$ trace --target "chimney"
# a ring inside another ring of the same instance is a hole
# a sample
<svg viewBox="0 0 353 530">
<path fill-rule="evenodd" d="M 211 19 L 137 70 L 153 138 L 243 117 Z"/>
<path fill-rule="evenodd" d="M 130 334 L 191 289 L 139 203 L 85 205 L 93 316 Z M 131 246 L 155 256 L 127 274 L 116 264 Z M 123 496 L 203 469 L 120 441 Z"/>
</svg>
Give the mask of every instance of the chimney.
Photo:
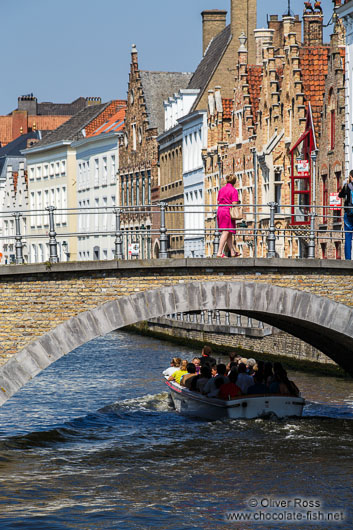
<svg viewBox="0 0 353 530">
<path fill-rule="evenodd" d="M 37 115 L 37 98 L 32 95 L 34 94 L 30 94 L 18 97 L 18 110 L 21 111 L 27 111 L 28 115 Z"/>
<path fill-rule="evenodd" d="M 256 50 L 256 65 L 262 65 L 263 61 L 263 49 L 268 46 L 273 46 L 273 38 L 275 31 L 274 29 L 265 28 L 261 29 L 256 29 L 254 33 L 255 33 Z"/>
<path fill-rule="evenodd" d="M 236 50 L 238 47 L 239 37 L 244 32 L 247 38 L 248 58 L 249 64 L 256 64 L 256 50 L 254 33 L 257 23 L 257 0 L 231 0 L 231 27 L 232 37 L 236 45 Z"/>
<path fill-rule="evenodd" d="M 310 1 L 306 1 L 303 15 L 304 29 L 304 46 L 319 46 L 323 44 L 323 14 L 320 1 L 316 1 L 314 7 L 312 5 Z"/>
<path fill-rule="evenodd" d="M 226 19 L 227 11 L 221 10 L 205 10 L 200 14 L 202 15 L 203 35 L 203 56 L 213 38 L 221 32 L 226 26 Z"/>
</svg>

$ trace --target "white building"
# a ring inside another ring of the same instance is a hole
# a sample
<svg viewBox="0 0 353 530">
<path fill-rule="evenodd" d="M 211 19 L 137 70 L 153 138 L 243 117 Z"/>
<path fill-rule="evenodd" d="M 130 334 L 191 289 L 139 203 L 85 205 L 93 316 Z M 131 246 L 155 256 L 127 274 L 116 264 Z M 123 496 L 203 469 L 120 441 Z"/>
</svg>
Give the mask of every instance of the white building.
<svg viewBox="0 0 353 530">
<path fill-rule="evenodd" d="M 178 120 L 183 130 L 183 171 L 185 215 L 184 220 L 185 231 L 184 248 L 185 257 L 204 257 L 205 253 L 205 203 L 204 180 L 205 175 L 202 157 L 202 149 L 207 148 L 207 111 L 195 111 Z"/>
<path fill-rule="evenodd" d="M 345 171 L 346 177 L 348 177 L 349 172 L 353 167 L 353 0 L 349 0 L 343 5 L 335 10 L 343 22 L 346 29 L 346 43 L 345 66 L 345 82 L 346 84 L 345 91 Z"/>
<path fill-rule="evenodd" d="M 90 137 L 74 142 L 73 146 L 76 150 L 77 176 L 78 237 L 77 257 L 80 261 L 114 259 L 115 221 L 114 207 L 118 206 L 119 196 L 117 185 L 117 172 L 119 165 L 119 153 L 118 144 L 120 133 L 115 130 L 120 128 L 125 119 L 116 119 L 116 128 L 108 127 L 109 132 L 103 132 L 107 129 L 107 124 L 101 127 Z"/>
</svg>

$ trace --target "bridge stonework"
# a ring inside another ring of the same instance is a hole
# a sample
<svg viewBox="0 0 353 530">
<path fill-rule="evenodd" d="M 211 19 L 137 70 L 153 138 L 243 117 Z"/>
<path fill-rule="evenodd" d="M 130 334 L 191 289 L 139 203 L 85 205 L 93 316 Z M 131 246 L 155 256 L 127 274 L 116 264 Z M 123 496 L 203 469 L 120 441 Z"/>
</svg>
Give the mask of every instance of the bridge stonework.
<svg viewBox="0 0 353 530">
<path fill-rule="evenodd" d="M 83 343 L 120 327 L 167 314 L 205 309 L 223 309 L 250 316 L 291 333 L 318 348 L 353 375 L 353 315 L 352 262 L 310 260 L 248 259 L 179 259 L 175 260 L 95 262 L 54 264 L 48 269 L 45 264 L 0 267 L 0 404 L 4 402 L 35 375 L 54 361 Z"/>
</svg>

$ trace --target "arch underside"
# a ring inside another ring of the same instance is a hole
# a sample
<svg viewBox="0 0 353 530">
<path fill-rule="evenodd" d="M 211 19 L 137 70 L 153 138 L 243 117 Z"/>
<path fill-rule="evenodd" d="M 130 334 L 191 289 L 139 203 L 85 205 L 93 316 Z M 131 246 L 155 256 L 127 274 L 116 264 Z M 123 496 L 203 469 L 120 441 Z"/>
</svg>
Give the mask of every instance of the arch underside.
<svg viewBox="0 0 353 530">
<path fill-rule="evenodd" d="M 58 326 L 27 346 L 15 355 L 0 368 L 0 405 L 4 403 L 30 380 L 55 361 L 84 343 L 117 329 L 142 321 L 175 313 L 204 310 L 223 310 L 245 315 L 266 323 L 291 334 L 310 344 L 331 358 L 353 376 L 353 308 L 335 302 L 309 293 L 264 283 L 248 282 L 211 282 L 185 283 L 137 293 L 108 302 L 94 309 L 81 313 Z"/>
</svg>

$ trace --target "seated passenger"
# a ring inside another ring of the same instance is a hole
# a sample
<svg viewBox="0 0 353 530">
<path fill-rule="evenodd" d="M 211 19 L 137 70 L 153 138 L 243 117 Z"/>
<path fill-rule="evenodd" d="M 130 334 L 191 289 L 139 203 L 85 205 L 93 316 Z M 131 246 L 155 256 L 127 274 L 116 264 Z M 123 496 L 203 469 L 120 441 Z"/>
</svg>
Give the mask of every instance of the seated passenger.
<svg viewBox="0 0 353 530">
<path fill-rule="evenodd" d="M 193 378 L 191 384 L 191 390 L 197 391 L 202 393 L 205 385 L 212 376 L 211 373 L 211 369 L 206 365 L 202 367 L 201 366 L 200 374 Z"/>
<path fill-rule="evenodd" d="M 219 377 L 220 378 L 215 378 L 214 385 L 214 389 L 207 394 L 207 397 L 214 398 L 218 398 L 220 389 L 223 385 L 224 384 L 221 378 Z"/>
<path fill-rule="evenodd" d="M 249 360 L 248 358 L 246 365 L 247 373 L 251 376 L 255 375 L 254 374 L 254 367 L 256 364 L 256 360 L 252 358 L 250 358 Z"/>
<path fill-rule="evenodd" d="M 211 356 L 212 352 L 211 348 L 208 346 L 204 346 L 202 350 L 202 356 L 200 359 L 201 366 L 208 364 L 212 367 L 212 366 L 216 365 L 216 360 Z"/>
<path fill-rule="evenodd" d="M 167 377 L 171 376 L 173 373 L 179 369 L 181 363 L 181 359 L 179 358 L 174 357 L 171 361 L 171 366 L 164 370 L 163 373 L 164 376 Z"/>
<path fill-rule="evenodd" d="M 300 391 L 293 381 L 289 381 L 286 370 L 283 368 L 282 364 L 278 362 L 279 363 L 274 363 L 274 379 L 269 388 L 271 394 L 272 393 L 297 397 L 300 395 Z"/>
<path fill-rule="evenodd" d="M 217 365 L 216 369 L 217 371 L 215 375 L 207 382 L 204 388 L 203 393 L 209 396 L 210 393 L 213 393 L 216 388 L 216 380 L 219 379 L 224 383 L 228 383 L 229 381 L 228 377 L 226 375 L 226 366 L 222 363 Z M 214 366 L 211 372 L 215 372 Z"/>
<path fill-rule="evenodd" d="M 269 387 L 273 381 L 274 379 L 273 369 L 272 364 L 271 362 L 266 362 L 264 366 L 264 383 Z"/>
<path fill-rule="evenodd" d="M 188 361 L 183 359 L 180 365 L 180 368 L 171 375 L 168 379 L 170 381 L 175 381 L 180 384 L 180 380 L 182 376 L 188 373 L 187 371 L 187 367 Z"/>
<path fill-rule="evenodd" d="M 219 394 L 218 396 L 220 399 L 229 400 L 240 395 L 241 395 L 241 390 L 237 384 L 236 383 L 238 375 L 238 373 L 236 369 L 232 369 L 228 376 L 229 380 L 229 383 L 222 384 L 222 385 L 219 390 Z"/>
<path fill-rule="evenodd" d="M 248 388 L 254 384 L 254 381 L 252 377 L 246 373 L 246 366 L 244 363 L 240 363 L 238 367 L 238 373 L 237 384 L 241 390 L 243 394 L 247 394 L 247 392 Z"/>
<path fill-rule="evenodd" d="M 262 382 L 263 378 L 261 373 L 255 373 L 254 378 L 253 376 L 254 384 L 249 387 L 247 393 L 248 395 L 253 394 L 267 394 L 269 391 L 267 386 Z"/>
<path fill-rule="evenodd" d="M 192 363 L 188 363 L 187 366 L 187 374 L 183 375 L 180 380 L 180 384 L 183 386 L 188 387 L 186 388 L 191 389 L 191 385 L 192 379 L 196 377 L 196 368 L 194 364 Z"/>
<path fill-rule="evenodd" d="M 193 365 L 194 364 L 196 368 L 196 374 L 198 375 L 200 373 L 201 363 L 200 358 L 196 357 L 192 360 Z"/>
</svg>

